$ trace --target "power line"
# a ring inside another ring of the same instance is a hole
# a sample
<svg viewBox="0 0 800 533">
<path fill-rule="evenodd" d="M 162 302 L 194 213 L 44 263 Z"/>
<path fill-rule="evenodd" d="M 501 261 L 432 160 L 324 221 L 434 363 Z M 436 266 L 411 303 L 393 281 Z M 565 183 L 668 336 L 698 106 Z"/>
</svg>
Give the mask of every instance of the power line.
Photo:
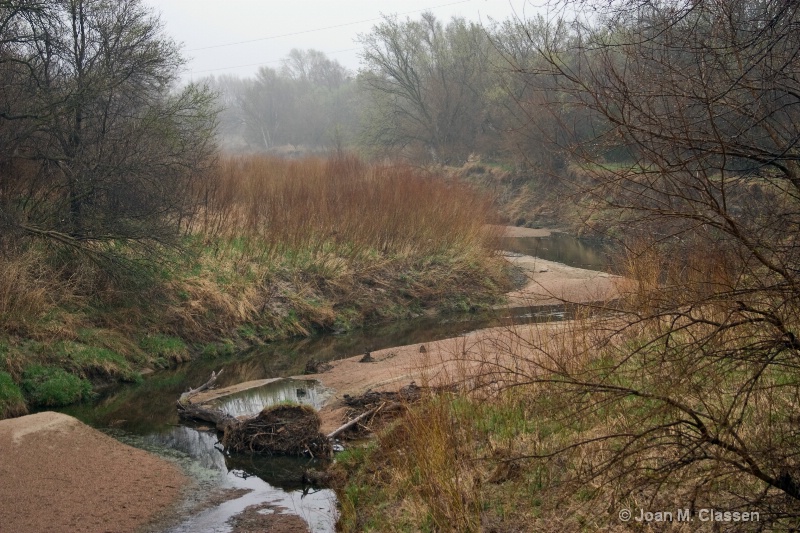
<svg viewBox="0 0 800 533">
<path fill-rule="evenodd" d="M 267 64 L 271 64 L 283 62 L 285 59 L 280 59 L 276 60 L 273 60 L 255 63 L 224 67 L 210 69 L 196 70 L 191 71 L 192 74 L 198 74 L 203 73 L 224 70 L 228 70 L 256 66 L 262 66 Z M 358 50 L 358 48 L 349 48 L 351 49 L 346 49 L 329 52 L 324 52 L 329 55 L 339 53 L 348 52 Z"/>
<path fill-rule="evenodd" d="M 241 41 L 195 48 L 186 50 L 186 52 L 190 52 L 231 46 L 281 38 L 328 30 L 370 22 L 381 20 L 381 16 L 377 18 L 366 19 L 358 21 L 319 28 L 265 37 Z M 419 12 L 471 2 L 473 0 L 462 0 L 458 1 L 422 9 L 397 14 L 399 15 L 406 15 Z M 226 67 L 229 68 L 236 68 L 234 67 Z"/>
</svg>

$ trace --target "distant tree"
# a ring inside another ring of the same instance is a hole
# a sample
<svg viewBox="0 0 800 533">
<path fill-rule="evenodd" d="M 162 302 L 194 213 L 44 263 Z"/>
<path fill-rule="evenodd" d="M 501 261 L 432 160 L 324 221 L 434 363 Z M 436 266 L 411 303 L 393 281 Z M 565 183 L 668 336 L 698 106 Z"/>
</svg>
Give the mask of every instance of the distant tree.
<svg viewBox="0 0 800 533">
<path fill-rule="evenodd" d="M 242 92 L 237 97 L 239 111 L 243 118 L 245 137 L 251 146 L 259 146 L 266 150 L 278 145 L 289 143 L 291 124 L 295 108 L 293 91 L 290 82 L 284 78 L 274 69 L 261 67 L 254 81 L 247 81 Z"/>
<path fill-rule="evenodd" d="M 219 112 L 218 117 L 219 122 L 216 131 L 218 141 L 223 150 L 235 151 L 243 146 L 242 130 L 246 119 L 240 105 L 241 99 L 247 88 L 249 81 L 233 75 L 224 75 L 220 76 L 209 76 L 198 83 L 204 85 L 214 93 Z"/>
<path fill-rule="evenodd" d="M 350 76 L 347 70 L 337 61 L 329 59 L 323 52 L 312 49 L 304 50 L 292 49 L 284 60 L 281 74 L 296 81 L 305 82 L 315 86 L 332 90 L 336 89 L 346 82 Z"/>
<path fill-rule="evenodd" d="M 502 143 L 505 152 L 514 158 L 523 161 L 528 167 L 537 169 L 537 173 L 562 176 L 567 163 L 566 139 L 581 139 L 581 121 L 591 112 L 581 105 L 571 105 L 572 96 L 568 92 L 562 91 L 554 78 L 545 74 L 549 68 L 547 62 L 539 52 L 544 42 L 565 44 L 564 40 L 570 37 L 568 26 L 562 22 L 545 20 L 541 15 L 528 20 L 506 20 L 492 30 L 492 43 L 501 58 L 498 79 L 498 87 L 491 102 L 496 108 L 494 112 L 503 126 Z M 563 60 L 570 61 L 572 56 L 569 50 L 562 55 Z"/>
<path fill-rule="evenodd" d="M 0 3 L 0 31 L 2 35 L 0 74 L 5 80 L 0 121 L 0 131 L 14 138 L 14 142 L 0 147 L 0 157 L 4 163 L 0 209 L 2 224 L 13 229 L 86 251 L 96 251 L 103 242 L 173 243 L 181 221 L 193 212 L 191 192 L 214 151 L 212 133 L 215 123 L 212 95 L 195 85 L 173 91 L 182 62 L 177 46 L 163 34 L 159 20 L 138 0 L 62 0 L 54 2 L 17 1 Z"/>
<path fill-rule="evenodd" d="M 467 155 L 481 146 L 482 137 L 494 133 L 492 121 L 487 113 L 486 96 L 492 83 L 491 46 L 487 34 L 481 27 L 456 18 L 445 26 L 428 12 L 418 20 L 399 21 L 395 18 L 386 18 L 369 33 L 360 37 L 365 68 L 360 77 L 360 83 L 368 98 L 364 135 L 367 143 L 377 150 L 410 150 L 425 153 L 436 162 L 453 163 L 465 160 Z"/>
<path fill-rule="evenodd" d="M 244 142 L 244 149 L 254 151 L 269 151 L 286 144 L 313 150 L 342 149 L 345 144 L 352 144 L 358 122 L 359 111 L 355 96 L 355 86 L 351 74 L 342 66 L 318 50 L 294 50 L 290 52 L 280 69 L 260 67 L 255 79 L 242 79 L 235 82 L 209 79 L 219 94 L 218 101 L 223 109 L 221 116 L 223 124 L 231 126 L 221 131 L 224 143 L 232 147 L 237 143 L 224 140 L 239 136 Z"/>
</svg>

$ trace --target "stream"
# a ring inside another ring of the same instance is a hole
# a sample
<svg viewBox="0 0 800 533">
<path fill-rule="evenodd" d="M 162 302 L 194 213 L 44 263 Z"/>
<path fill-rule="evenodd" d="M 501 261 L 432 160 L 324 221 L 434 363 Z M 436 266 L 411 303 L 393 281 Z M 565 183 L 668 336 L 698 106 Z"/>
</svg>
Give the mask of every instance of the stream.
<svg viewBox="0 0 800 533">
<path fill-rule="evenodd" d="M 185 502 L 181 511 L 184 521 L 166 526 L 166 533 L 227 532 L 232 529 L 228 521 L 249 506 L 270 503 L 304 519 L 314 533 L 334 532 L 337 515 L 335 494 L 329 489 L 313 489 L 300 483 L 302 470 L 316 466 L 313 459 L 223 454 L 218 447 L 216 433 L 199 424 L 193 426 L 179 421 L 174 401 L 188 388 L 205 383 L 212 371 L 226 370 L 216 382 L 219 388 L 247 381 L 302 374 L 308 360 L 328 361 L 390 347 L 433 341 L 465 334 L 478 329 L 515 322 L 546 321 L 565 318 L 565 310 L 556 305 L 535 309 L 505 309 L 500 312 L 478 313 L 419 318 L 338 335 L 330 334 L 272 343 L 226 357 L 200 358 L 172 369 L 155 372 L 137 384 L 119 386 L 102 391 L 95 401 L 62 409 L 66 413 L 126 443 L 155 453 L 179 464 L 200 485 L 196 495 Z M 503 239 L 503 249 L 587 269 L 608 270 L 607 249 L 601 242 L 577 239 L 565 234 L 555 233 L 548 237 Z M 329 396 L 329 392 L 312 381 L 281 380 L 229 397 L 219 407 L 234 415 L 258 413 L 264 406 L 289 401 L 320 407 Z M 239 489 L 234 498 L 200 510 L 195 509 L 205 495 L 218 489 Z"/>
</svg>

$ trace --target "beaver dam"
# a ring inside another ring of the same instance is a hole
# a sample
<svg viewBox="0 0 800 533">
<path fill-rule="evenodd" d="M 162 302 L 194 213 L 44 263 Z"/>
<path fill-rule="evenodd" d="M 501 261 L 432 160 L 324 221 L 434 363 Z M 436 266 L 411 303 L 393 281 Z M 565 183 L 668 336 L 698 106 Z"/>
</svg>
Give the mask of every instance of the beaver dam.
<svg viewBox="0 0 800 533">
<path fill-rule="evenodd" d="M 315 458 L 328 458 L 332 456 L 334 440 L 349 430 L 354 436 L 363 434 L 359 429 L 367 419 L 385 418 L 387 414 L 402 411 L 404 406 L 419 399 L 423 390 L 413 382 L 396 392 L 378 392 L 368 391 L 360 397 L 345 396 L 344 403 L 350 407 L 348 421 L 332 432 L 326 435 L 321 432 L 321 421 L 316 406 L 291 402 L 266 405 L 257 414 L 235 416 L 225 407 L 235 403 L 236 397 L 278 382 L 308 383 L 303 380 L 295 380 L 278 378 L 244 383 L 216 391 L 213 386 L 221 372 L 212 374 L 208 382 L 181 395 L 176 404 L 180 418 L 211 423 L 222 436 L 220 443 L 227 453 L 256 453 L 272 455 L 305 456 Z M 299 397 L 307 397 L 310 389 L 296 388 Z M 429 392 L 438 392 L 438 389 L 424 388 Z"/>
<path fill-rule="evenodd" d="M 329 438 L 320 432 L 321 422 L 317 411 L 314 407 L 297 403 L 279 403 L 264 407 L 254 416 L 235 416 L 224 409 L 226 398 L 279 381 L 281 379 L 265 380 L 233 386 L 221 391 L 211 392 L 221 371 L 213 374 L 206 383 L 195 389 L 191 389 L 180 396 L 176 404 L 180 418 L 210 422 L 223 435 L 220 442 L 227 452 L 252 452 L 269 454 L 320 457 L 327 457 L 331 455 L 332 449 Z M 298 395 L 306 396 L 305 389 L 297 388 Z"/>
</svg>

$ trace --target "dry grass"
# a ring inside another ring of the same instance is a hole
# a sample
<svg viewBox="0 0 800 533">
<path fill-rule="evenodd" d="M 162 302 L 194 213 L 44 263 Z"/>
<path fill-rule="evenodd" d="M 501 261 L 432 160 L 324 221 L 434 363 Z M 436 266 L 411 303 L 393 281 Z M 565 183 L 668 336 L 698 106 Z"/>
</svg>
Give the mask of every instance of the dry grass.
<svg viewBox="0 0 800 533">
<path fill-rule="evenodd" d="M 341 494 L 345 530 L 377 529 L 378 516 L 390 516 L 393 531 L 412 530 L 447 531 L 456 529 L 507 531 L 642 531 L 662 525 L 620 521 L 617 514 L 622 509 L 649 511 L 712 508 L 725 511 L 758 511 L 760 523 L 693 522 L 669 524 L 669 531 L 728 531 L 791 530 L 798 525 L 796 500 L 790 496 L 798 472 L 796 416 L 800 386 L 793 351 L 775 340 L 783 327 L 792 330 L 798 323 L 790 300 L 775 307 L 764 291 L 758 300 L 743 288 L 767 284 L 766 278 L 737 274 L 735 259 L 725 248 L 700 247 L 671 262 L 651 247 L 633 245 L 628 263 L 629 290 L 622 302 L 624 311 L 607 317 L 587 317 L 565 323 L 511 327 L 477 339 L 473 336 L 454 340 L 449 350 L 425 355 L 428 380 L 463 384 L 467 390 L 451 399 L 431 398 L 379 439 Z M 784 319 L 772 328 L 744 311 L 735 298 L 747 294 L 749 305 L 760 305 Z M 470 492 L 457 503 L 451 484 Z M 375 490 L 365 499 L 364 485 Z M 771 487 L 761 477 L 773 477 Z"/>
<path fill-rule="evenodd" d="M 307 254 L 322 256 L 333 250 L 340 257 L 355 259 L 385 255 L 423 256 L 467 251 L 490 244 L 494 236 L 487 232 L 485 224 L 492 216 L 491 201 L 456 181 L 429 176 L 404 165 L 368 165 L 353 157 L 293 160 L 255 156 L 225 158 L 221 160 L 215 189 L 208 194 L 207 211 L 199 219 L 195 231 L 209 238 L 220 236 L 236 240 L 246 237 L 242 252 L 258 260 L 290 256 L 297 261 Z M 331 259 L 330 269 L 342 268 L 341 264 Z"/>
<path fill-rule="evenodd" d="M 496 295 L 504 284 L 503 263 L 492 251 L 496 232 L 485 225 L 493 215 L 490 200 L 457 181 L 428 175 L 402 165 L 368 165 L 353 157 L 288 160 L 259 156 L 223 157 L 219 163 L 214 189 L 205 192 L 205 208 L 190 230 L 203 245 L 195 263 L 196 276 L 173 280 L 173 292 L 183 293 L 182 299 L 170 303 L 166 322 L 178 336 L 223 337 L 242 324 L 255 324 L 262 338 L 309 334 L 319 328 L 348 329 L 368 321 L 408 315 L 411 308 L 459 306 L 458 299 L 485 299 L 493 291 Z"/>
<path fill-rule="evenodd" d="M 0 331 L 25 332 L 32 324 L 41 319 L 59 304 L 59 296 L 64 293 L 55 277 L 56 272 L 48 267 L 43 254 L 39 251 L 30 253 L 8 256 L 0 256 L 0 302 Z"/>
<path fill-rule="evenodd" d="M 368 165 L 353 157 L 293 160 L 252 156 L 221 158 L 210 189 L 186 192 L 200 197 L 204 209 L 190 222 L 182 251 L 164 250 L 158 262 L 130 251 L 129 268 L 110 273 L 86 256 L 42 248 L 37 242 L 13 242 L 0 257 L 0 342 L 10 347 L 4 355 L 5 369 L 17 379 L 31 363 L 60 364 L 54 354 L 64 345 L 104 349 L 93 353 L 129 377 L 131 368 L 118 360 L 117 355 L 136 368 L 185 360 L 188 353 L 176 357 L 147 352 L 154 338 L 185 345 L 195 353 L 203 350 L 203 343 L 224 342 L 238 347 L 327 329 L 345 331 L 367 323 L 413 316 L 427 310 L 465 310 L 495 302 L 506 287 L 504 261 L 494 253 L 493 213 L 489 199 L 455 180 L 431 175 L 400 165 Z M 93 363 L 92 368 L 70 369 L 88 376 L 117 374 Z M 126 257 L 126 249 L 114 250 L 119 257 Z"/>
</svg>

